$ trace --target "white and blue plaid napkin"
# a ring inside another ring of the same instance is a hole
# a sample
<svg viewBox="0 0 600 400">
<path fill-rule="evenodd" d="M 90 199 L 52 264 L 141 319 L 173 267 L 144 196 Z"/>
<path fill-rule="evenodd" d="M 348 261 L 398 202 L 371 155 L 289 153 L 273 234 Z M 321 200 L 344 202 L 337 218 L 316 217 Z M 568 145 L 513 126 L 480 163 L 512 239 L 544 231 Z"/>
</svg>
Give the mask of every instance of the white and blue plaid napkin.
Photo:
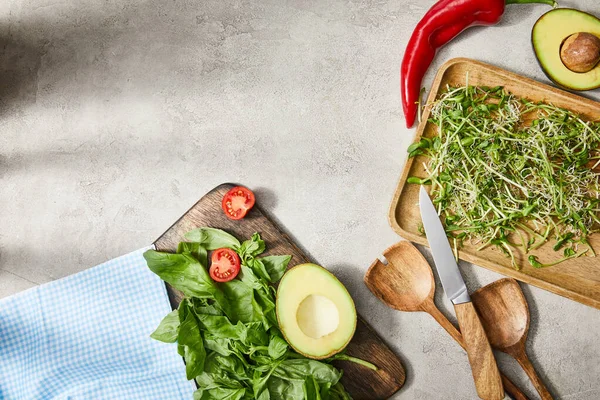
<svg viewBox="0 0 600 400">
<path fill-rule="evenodd" d="M 0 399 L 12 400 L 77 399 L 93 400 L 148 399 L 192 399 L 194 387 L 185 377 L 185 366 L 173 345 L 157 342 L 149 337 L 164 316 L 171 311 L 165 287 L 162 281 L 148 269 L 142 255 L 146 248 L 137 251 L 68 277 L 36 287 L 0 301 Z"/>
</svg>

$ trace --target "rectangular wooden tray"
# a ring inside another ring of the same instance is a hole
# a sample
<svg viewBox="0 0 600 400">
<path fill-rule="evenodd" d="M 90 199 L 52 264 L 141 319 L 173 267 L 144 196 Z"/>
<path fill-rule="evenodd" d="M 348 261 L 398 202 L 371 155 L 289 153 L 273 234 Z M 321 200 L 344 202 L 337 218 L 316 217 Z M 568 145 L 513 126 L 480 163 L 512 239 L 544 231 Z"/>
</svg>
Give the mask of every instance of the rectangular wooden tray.
<svg viewBox="0 0 600 400">
<path fill-rule="evenodd" d="M 521 250 L 516 250 L 515 255 L 521 270 L 513 269 L 510 259 L 498 250 L 491 247 L 478 251 L 475 246 L 466 244 L 459 252 L 459 258 L 593 307 L 600 309 L 600 234 L 592 234 L 590 238 L 590 243 L 598 254 L 595 258 L 585 256 L 567 261 L 553 267 L 536 269 L 529 265 L 527 258 Z M 589 100 L 485 63 L 463 58 L 457 58 L 449 61 L 441 67 L 435 78 L 427 101 L 432 102 L 447 85 L 463 87 L 468 73 L 468 84 L 474 86 L 501 86 L 518 96 L 535 101 L 544 101 L 573 111 L 590 120 L 600 120 L 600 103 Z M 418 232 L 418 225 L 422 222 L 418 206 L 418 185 L 405 183 L 409 176 L 425 176 L 423 165 L 427 158 L 421 156 L 407 159 L 390 208 L 389 221 L 391 226 L 402 237 L 420 244 L 428 245 L 426 238 Z M 430 110 L 426 108 L 416 133 L 415 142 L 422 137 L 432 137 L 436 135 L 436 126 L 428 121 Z M 542 263 L 555 259 L 562 254 L 553 251 L 551 243 L 547 243 L 531 254 L 535 254 Z"/>
<path fill-rule="evenodd" d="M 311 261 L 279 227 L 261 209 L 258 203 L 243 220 L 235 221 L 228 219 L 220 208 L 223 195 L 234 186 L 226 183 L 218 186 L 204 196 L 174 224 L 154 242 L 156 249 L 162 251 L 175 252 L 179 242 L 184 240 L 184 234 L 193 229 L 204 226 L 223 229 L 241 239 L 250 237 L 254 232 L 258 232 L 266 243 L 267 251 L 264 255 L 275 254 L 288 254 L 293 256 L 288 268 Z M 348 361 L 335 361 L 335 365 L 343 370 L 342 383 L 355 400 L 371 400 L 388 398 L 401 388 L 405 381 L 405 371 L 400 360 L 384 342 L 381 337 L 358 315 L 357 327 L 353 338 L 347 347 L 347 354 L 370 361 L 380 368 L 376 372 Z M 166 284 L 173 309 L 177 308 L 184 294 Z"/>
</svg>

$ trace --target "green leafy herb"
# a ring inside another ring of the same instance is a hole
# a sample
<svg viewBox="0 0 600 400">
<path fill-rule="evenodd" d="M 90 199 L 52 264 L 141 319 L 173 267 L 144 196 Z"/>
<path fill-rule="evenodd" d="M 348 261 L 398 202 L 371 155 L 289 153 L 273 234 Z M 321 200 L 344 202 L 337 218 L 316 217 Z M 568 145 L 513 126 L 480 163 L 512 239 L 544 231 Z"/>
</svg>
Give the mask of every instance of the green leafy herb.
<svg viewBox="0 0 600 400">
<path fill-rule="evenodd" d="M 528 256 L 528 260 L 531 265 L 536 268 L 541 268 L 550 267 L 572 258 L 577 258 L 587 253 L 587 249 L 580 253 L 576 253 L 572 248 L 567 248 L 564 252 L 564 257 L 561 258 L 552 262 L 543 264 L 538 261 L 536 256 L 532 255 Z"/>
<path fill-rule="evenodd" d="M 205 266 L 208 264 L 207 253 L 207 249 L 198 243 L 190 242 L 180 242 L 178 246 L 177 253 L 180 254 L 185 253 L 189 253 L 198 260 L 201 264 Z"/>
<path fill-rule="evenodd" d="M 566 234 L 559 238 L 553 247 L 553 251 L 557 251 L 564 246 L 564 244 L 571 240 L 572 239 L 574 235 L 573 232 L 567 232 Z"/>
<path fill-rule="evenodd" d="M 279 281 L 285 272 L 288 264 L 291 259 L 291 256 L 288 255 L 284 256 L 271 256 L 263 257 L 257 260 L 264 265 L 267 276 L 265 277 L 268 281 L 273 283 Z"/>
<path fill-rule="evenodd" d="M 192 379 L 203 372 L 206 355 L 203 340 L 194 313 L 189 310 L 185 314 L 184 318 L 179 328 L 179 332 L 177 337 L 177 341 L 179 345 L 184 347 L 184 359 L 186 363 L 186 373 L 187 379 Z M 182 302 L 180 307 L 188 307 L 189 302 Z"/>
<path fill-rule="evenodd" d="M 179 327 L 180 323 L 178 314 L 178 310 L 175 310 L 165 316 L 155 331 L 150 335 L 153 339 L 161 341 L 167 343 L 172 343 L 176 342 L 179 331 Z"/>
<path fill-rule="evenodd" d="M 213 228 L 203 227 L 191 231 L 185 234 L 185 238 L 191 242 L 197 243 L 207 250 L 214 250 L 225 247 L 237 250 L 241 245 L 239 241 L 233 236 L 221 230 Z"/>
<path fill-rule="evenodd" d="M 286 352 L 288 348 L 288 344 L 285 340 L 278 336 L 273 335 L 270 340 L 268 348 L 268 353 L 270 357 L 274 359 L 278 359 L 283 356 Z"/>
<path fill-rule="evenodd" d="M 424 177 L 408 177 L 408 183 L 431 184 L 431 197 L 440 214 L 447 220 L 446 229 L 449 235 L 469 241 L 480 249 L 493 244 L 512 259 L 513 266 L 518 269 L 512 249 L 521 247 L 526 254 L 554 238 L 556 252 L 570 242 L 586 244 L 594 255 L 587 238 L 595 225 L 599 223 L 600 185 L 599 174 L 594 170 L 600 163 L 600 122 L 586 121 L 573 112 L 548 104 L 520 100 L 500 87 L 492 88 L 466 86 L 462 87 L 450 87 L 432 105 L 430 122 L 437 125 L 438 136 L 420 141 L 408 149 L 410 154 L 420 150 L 427 158 Z M 575 256 L 569 255 L 549 264 L 540 264 L 534 256 L 529 257 L 530 264 L 536 267 L 554 265 Z"/>
<path fill-rule="evenodd" d="M 240 257 L 243 262 L 247 260 L 255 257 L 265 251 L 265 244 L 258 233 L 254 233 L 250 239 L 243 242 L 238 250 Z"/>
<path fill-rule="evenodd" d="M 265 251 L 265 243 L 257 233 L 242 243 L 228 233 L 212 228 L 199 228 L 184 235 L 188 241 L 180 243 L 176 255 L 150 250 L 143 254 L 150 269 L 167 282 L 186 295 L 176 311 L 169 313 L 151 335 L 155 339 L 169 343 L 177 342 L 177 350 L 185 360 L 187 378 L 195 380 L 199 388 L 194 394 L 194 400 L 230 399 L 289 400 L 345 400 L 351 398 L 339 382 L 342 373 L 329 363 L 334 360 L 352 361 L 372 369 L 377 368 L 366 361 L 341 354 L 322 361 L 308 359 L 290 349 L 279 329 L 275 312 L 275 290 L 271 285 L 281 279 L 292 256 L 273 256 L 257 257 Z M 242 260 L 241 271 L 237 278 L 225 283 L 214 283 L 207 272 L 207 251 L 227 246 L 236 251 Z"/>
<path fill-rule="evenodd" d="M 148 250 L 144 254 L 148 267 L 163 280 L 167 282 L 172 286 L 181 291 L 187 296 L 204 298 L 209 297 L 223 297 L 216 293 L 221 291 L 210 277 L 204 265 L 200 264 L 200 262 L 189 253 L 175 254 L 160 252 L 153 250 Z"/>
<path fill-rule="evenodd" d="M 420 179 L 422 178 L 413 177 L 409 177 L 408 179 L 407 177 L 407 182 L 413 184 L 426 185 L 430 185 L 431 183 L 430 179 L 426 178 Z"/>
</svg>

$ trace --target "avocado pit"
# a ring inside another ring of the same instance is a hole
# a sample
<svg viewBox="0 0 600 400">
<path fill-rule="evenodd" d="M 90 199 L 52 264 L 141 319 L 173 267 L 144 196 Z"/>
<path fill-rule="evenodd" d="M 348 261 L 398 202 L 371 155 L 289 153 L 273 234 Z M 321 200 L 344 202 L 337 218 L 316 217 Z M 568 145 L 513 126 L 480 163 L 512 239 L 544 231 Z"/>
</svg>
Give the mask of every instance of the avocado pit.
<svg viewBox="0 0 600 400">
<path fill-rule="evenodd" d="M 298 325 L 304 334 L 314 339 L 318 339 L 336 331 L 339 325 L 339 312 L 335 303 L 326 297 L 321 295 L 311 294 L 304 299 L 299 305 L 296 316 Z"/>
<path fill-rule="evenodd" d="M 597 65 L 600 60 L 600 38 L 590 33 L 583 32 L 573 34 L 566 38 L 561 47 L 560 52 L 560 56 L 563 63 L 569 70 L 579 73 L 584 73 L 590 71 Z"/>
</svg>

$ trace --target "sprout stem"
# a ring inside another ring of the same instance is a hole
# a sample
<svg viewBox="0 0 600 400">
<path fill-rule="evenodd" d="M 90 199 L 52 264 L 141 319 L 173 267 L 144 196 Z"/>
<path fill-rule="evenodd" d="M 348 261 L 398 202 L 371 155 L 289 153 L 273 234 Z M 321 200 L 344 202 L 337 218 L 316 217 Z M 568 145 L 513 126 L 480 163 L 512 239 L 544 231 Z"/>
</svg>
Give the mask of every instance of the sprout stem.
<svg viewBox="0 0 600 400">
<path fill-rule="evenodd" d="M 507 236 L 515 231 L 520 238 L 519 248 L 526 254 L 551 241 L 557 250 L 567 243 L 582 243 L 589 247 L 590 254 L 595 254 L 586 238 L 600 224 L 600 175 L 589 166 L 600 166 L 600 154 L 596 149 L 600 148 L 600 122 L 583 120 L 573 112 L 548 104 L 519 99 L 502 88 L 474 87 L 468 85 L 460 87 L 450 87 L 435 101 L 427 105 L 431 109 L 430 121 L 437 126 L 437 136 L 422 139 L 410 147 L 410 157 L 419 157 L 424 167 L 424 176 L 409 178 L 408 183 L 431 183 L 431 196 L 441 216 L 446 217 L 446 232 L 459 232 L 460 240 L 455 239 L 455 252 L 465 241 L 479 245 L 480 250 L 492 244 L 505 252 L 515 267 L 516 259 Z M 537 1 L 516 0 L 511 3 Z M 569 259 L 563 256 L 556 263 Z"/>
</svg>

